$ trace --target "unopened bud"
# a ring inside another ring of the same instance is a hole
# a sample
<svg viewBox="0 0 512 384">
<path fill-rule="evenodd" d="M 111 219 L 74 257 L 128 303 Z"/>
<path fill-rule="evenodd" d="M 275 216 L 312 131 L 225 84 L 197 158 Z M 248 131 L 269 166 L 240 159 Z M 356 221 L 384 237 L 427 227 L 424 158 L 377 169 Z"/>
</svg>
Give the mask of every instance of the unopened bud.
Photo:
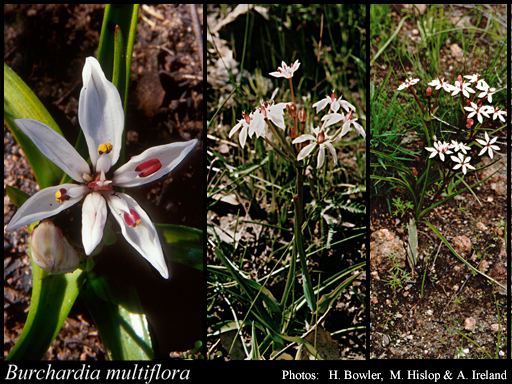
<svg viewBox="0 0 512 384">
<path fill-rule="evenodd" d="M 291 103 L 290 102 L 287 106 L 288 111 L 290 115 L 293 119 L 295 119 L 297 112 L 297 108 L 295 104 Z"/>
<path fill-rule="evenodd" d="M 69 243 L 60 229 L 51 221 L 43 221 L 33 230 L 30 243 L 31 247 L 31 255 L 34 262 L 46 272 L 55 274 L 71 272 L 78 268 L 80 260 L 77 252 Z"/>
<path fill-rule="evenodd" d="M 466 122 L 466 128 L 470 129 L 474 124 L 474 120 L 472 118 L 468 118 Z"/>
<path fill-rule="evenodd" d="M 298 112 L 298 118 L 299 122 L 304 123 L 306 122 L 307 118 L 307 114 L 305 109 L 303 108 L 301 108 Z"/>
<path fill-rule="evenodd" d="M 432 96 L 432 92 L 433 92 L 432 88 L 430 87 L 431 86 L 427 87 L 426 91 L 426 95 L 427 97 L 431 97 Z"/>
</svg>

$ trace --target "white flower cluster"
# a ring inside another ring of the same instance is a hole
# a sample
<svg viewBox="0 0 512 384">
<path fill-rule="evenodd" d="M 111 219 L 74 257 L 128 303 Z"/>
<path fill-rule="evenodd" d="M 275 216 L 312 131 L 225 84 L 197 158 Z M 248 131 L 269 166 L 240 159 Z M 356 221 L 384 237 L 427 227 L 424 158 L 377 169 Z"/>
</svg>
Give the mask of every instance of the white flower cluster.
<svg viewBox="0 0 512 384">
<path fill-rule="evenodd" d="M 432 96 L 432 90 L 443 90 L 451 94 L 451 96 L 461 96 L 464 104 L 464 109 L 467 113 L 466 117 L 466 128 L 472 129 L 475 123 L 474 116 L 479 124 L 483 124 L 485 119 L 499 120 L 504 123 L 506 119 L 507 112 L 491 105 L 496 88 L 492 87 L 477 73 L 470 75 L 459 75 L 454 84 L 445 81 L 444 78 L 438 78 L 431 81 L 427 84 L 432 88 L 427 89 L 427 97 Z M 435 136 L 433 146 L 424 148 L 430 153 L 429 159 L 437 156 L 443 163 L 447 155 L 453 155 L 449 157 L 455 164 L 452 169 L 456 170 L 460 169 L 464 175 L 470 170 L 474 170 L 476 168 L 470 164 L 471 158 L 468 154 L 471 149 L 471 143 L 460 142 L 453 140 L 449 143 L 445 141 L 437 140 Z M 482 156 L 487 153 L 492 160 L 495 152 L 501 149 L 496 145 L 497 137 L 491 139 L 486 131 L 483 138 L 475 138 L 476 132 L 473 134 L 469 134 L 469 141 L 475 140 L 482 148 L 477 156 Z M 417 78 L 408 78 L 397 87 L 399 91 L 411 88 L 419 82 Z M 411 89 L 410 92 L 416 96 L 415 92 Z M 490 104 L 484 104 L 485 101 Z"/>
<path fill-rule="evenodd" d="M 301 161 L 313 154 L 318 146 L 317 168 L 321 168 L 325 163 L 325 149 L 329 151 L 336 166 L 337 156 L 333 143 L 339 140 L 349 132 L 354 130 L 365 138 L 365 130 L 357 121 L 357 117 L 354 113 L 356 109 L 352 104 L 340 97 L 334 92 L 312 105 L 317 114 L 328 106 L 328 113 L 321 118 L 321 126 L 311 129 L 311 133 L 301 135 L 293 139 L 292 144 L 299 144 L 308 143 L 297 153 L 297 160 Z M 286 132 L 286 127 L 284 119 L 284 112 L 287 107 L 293 108 L 293 102 L 285 102 L 275 103 L 274 99 L 276 91 L 269 101 L 261 101 L 259 106 L 252 112 L 248 114 L 243 112 L 242 117 L 229 133 L 230 138 L 239 130 L 239 143 L 243 148 L 247 141 L 247 137 L 252 138 L 253 136 L 271 139 L 268 128 L 268 124 L 272 124 Z M 284 61 L 276 72 L 270 72 L 271 76 L 291 79 L 301 64 L 296 60 L 292 65 L 288 66 Z M 328 133 L 331 128 L 335 132 L 332 134 Z"/>
<path fill-rule="evenodd" d="M 325 148 L 327 148 L 332 156 L 334 165 L 337 165 L 337 155 L 333 143 L 337 142 L 350 131 L 355 130 L 362 136 L 365 137 L 365 132 L 363 127 L 358 123 L 354 113 L 356 109 L 353 105 L 340 97 L 338 97 L 334 91 L 329 95 L 312 105 L 316 110 L 317 114 L 329 105 L 328 113 L 321 118 L 322 123 L 321 127 L 312 128 L 312 134 L 304 134 L 294 139 L 292 143 L 297 144 L 308 142 L 308 144 L 301 149 L 297 156 L 297 160 L 301 161 L 313 153 L 318 146 L 317 165 L 318 170 L 324 165 L 325 159 Z M 341 123 L 341 129 L 336 130 L 332 135 L 328 132 L 339 123 Z"/>
</svg>

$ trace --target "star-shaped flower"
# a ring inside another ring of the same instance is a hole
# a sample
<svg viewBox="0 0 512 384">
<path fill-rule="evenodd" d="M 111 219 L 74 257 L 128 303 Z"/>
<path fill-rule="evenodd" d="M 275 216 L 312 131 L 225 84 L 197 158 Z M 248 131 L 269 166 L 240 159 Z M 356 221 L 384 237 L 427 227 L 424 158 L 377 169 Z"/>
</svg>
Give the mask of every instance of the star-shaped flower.
<svg viewBox="0 0 512 384">
<path fill-rule="evenodd" d="M 288 66 L 283 60 L 280 67 L 278 67 L 277 71 L 276 71 L 269 73 L 272 76 L 279 78 L 279 77 L 283 77 L 288 79 L 292 78 L 295 71 L 299 68 L 300 64 L 301 63 L 297 60 L 290 66 Z"/>
<path fill-rule="evenodd" d="M 481 91 L 478 95 L 477 97 L 481 99 L 483 98 L 487 98 L 488 103 L 492 103 L 492 97 L 495 92 L 496 92 L 496 88 L 491 87 L 487 84 L 485 80 L 481 79 L 477 82 L 476 88 Z"/>
<path fill-rule="evenodd" d="M 434 147 L 424 147 L 427 151 L 431 152 L 429 158 L 433 158 L 437 155 L 439 156 L 440 160 L 444 162 L 445 158 L 445 154 L 446 155 L 453 153 L 450 149 L 452 147 L 446 142 L 437 141 L 433 143 Z"/>
<path fill-rule="evenodd" d="M 501 149 L 496 145 L 495 144 L 497 140 L 497 137 L 492 138 L 491 140 L 486 131 L 485 133 L 485 140 L 480 139 L 476 139 L 477 142 L 483 146 L 481 150 L 478 155 L 481 156 L 485 154 L 487 151 L 489 156 L 492 160 L 494 155 L 493 151 L 498 151 Z"/>
<path fill-rule="evenodd" d="M 452 140 L 450 146 L 455 152 L 461 152 L 465 154 L 467 154 L 467 151 L 472 149 L 472 148 L 466 145 L 462 142 L 457 142 L 456 140 Z"/>
<path fill-rule="evenodd" d="M 444 79 L 440 79 L 438 78 L 434 80 L 433 80 L 427 84 L 433 87 L 437 90 L 441 89 L 441 88 L 447 92 L 452 92 L 453 90 L 453 85 L 449 84 L 449 83 L 444 81 Z"/>
<path fill-rule="evenodd" d="M 317 113 L 324 109 L 328 104 L 330 107 L 329 112 L 337 113 L 341 106 L 345 111 L 355 110 L 355 108 L 352 104 L 345 100 L 343 100 L 341 96 L 337 99 L 336 94 L 334 91 L 330 94 L 332 95 L 327 95 L 325 98 L 313 104 L 312 107 L 315 108 Z"/>
<path fill-rule="evenodd" d="M 231 129 L 228 136 L 231 138 L 232 135 L 239 130 L 240 130 L 239 134 L 239 138 L 240 146 L 243 148 L 245 145 L 248 134 L 251 121 L 252 120 L 251 115 L 246 114 L 244 111 L 242 114 L 242 119 L 240 119 L 238 123 Z"/>
<path fill-rule="evenodd" d="M 482 121 L 483 123 L 483 117 L 490 118 L 489 113 L 491 113 L 490 106 L 479 105 L 471 101 L 470 106 L 463 107 L 466 111 L 470 112 L 467 117 L 468 118 L 472 118 L 476 113 L 477 119 L 481 125 Z"/>
<path fill-rule="evenodd" d="M 506 122 L 506 118 L 507 112 L 496 107 L 492 110 L 493 116 L 492 115 L 493 122 L 497 117 L 501 122 L 505 123 Z"/>
<path fill-rule="evenodd" d="M 480 78 L 480 75 L 477 73 L 470 75 L 464 75 L 464 78 L 468 80 L 469 83 L 473 83 L 477 82 Z"/>
<path fill-rule="evenodd" d="M 314 136 L 310 134 L 304 134 L 300 136 L 293 140 L 293 144 L 303 143 L 309 141 L 310 143 L 303 148 L 299 153 L 297 157 L 298 161 L 302 160 L 312 154 L 316 147 L 318 146 L 319 149 L 317 157 L 317 169 L 321 168 L 325 162 L 325 148 L 327 148 L 331 154 L 335 166 L 337 163 L 337 156 L 336 151 L 332 143 L 333 139 L 322 129 L 317 127 L 313 129 Z"/>
<path fill-rule="evenodd" d="M 470 93 L 475 93 L 475 92 L 470 86 L 471 82 L 464 82 L 461 75 L 459 75 L 457 81 L 456 79 L 455 84 L 452 89 L 452 96 L 455 96 L 462 92 L 462 93 L 466 98 L 470 98 Z"/>
<path fill-rule="evenodd" d="M 454 170 L 461 169 L 464 175 L 466 174 L 468 169 L 470 169 L 474 170 L 476 168 L 469 164 L 469 163 L 471 159 L 469 156 L 463 156 L 465 155 L 459 152 L 457 157 L 455 156 L 451 156 L 452 161 L 456 162 L 456 164 L 453 168 Z"/>
<path fill-rule="evenodd" d="M 78 119 L 86 139 L 91 165 L 61 136 L 43 123 L 30 119 L 18 119 L 14 121 L 20 129 L 38 148 L 45 156 L 59 167 L 76 182 L 63 184 L 43 189 L 32 196 L 20 207 L 6 227 L 9 232 L 36 221 L 53 216 L 83 200 L 82 211 L 82 242 L 86 254 L 90 255 L 101 242 L 108 213 L 107 206 L 120 227 L 124 238 L 165 278 L 169 278 L 168 270 L 156 229 L 146 213 L 133 198 L 124 193 L 116 191 L 113 187 L 124 188 L 137 187 L 159 179 L 171 171 L 183 161 L 196 145 L 197 139 L 152 147 L 134 157 L 109 175 L 112 167 L 117 163 L 121 151 L 124 123 L 124 113 L 118 89 L 105 76 L 98 61 L 92 57 L 87 57 L 82 73 L 83 85 L 79 100 Z"/>
<path fill-rule="evenodd" d="M 419 82 L 419 78 L 414 78 L 416 79 L 410 78 L 409 79 L 405 79 L 404 82 L 401 83 L 398 88 L 398 91 L 408 88 L 418 83 Z"/>
</svg>

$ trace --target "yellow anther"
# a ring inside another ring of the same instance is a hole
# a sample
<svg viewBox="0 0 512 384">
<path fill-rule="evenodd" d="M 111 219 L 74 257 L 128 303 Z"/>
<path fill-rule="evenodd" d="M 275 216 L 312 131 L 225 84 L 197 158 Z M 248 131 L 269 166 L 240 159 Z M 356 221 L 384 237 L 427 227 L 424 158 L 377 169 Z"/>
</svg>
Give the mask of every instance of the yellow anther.
<svg viewBox="0 0 512 384">
<path fill-rule="evenodd" d="M 62 203 L 70 198 L 70 197 L 67 193 L 66 189 L 62 188 L 55 192 L 55 199 L 57 203 Z"/>
<path fill-rule="evenodd" d="M 98 153 L 101 155 L 105 153 L 109 153 L 111 152 L 113 147 L 112 144 L 108 143 L 103 143 L 98 146 Z"/>
</svg>

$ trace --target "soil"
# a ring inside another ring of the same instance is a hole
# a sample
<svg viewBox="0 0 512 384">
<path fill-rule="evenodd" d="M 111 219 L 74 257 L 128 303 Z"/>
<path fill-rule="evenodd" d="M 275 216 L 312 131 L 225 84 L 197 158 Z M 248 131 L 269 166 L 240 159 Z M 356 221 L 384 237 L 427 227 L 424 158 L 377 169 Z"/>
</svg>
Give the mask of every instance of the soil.
<svg viewBox="0 0 512 384">
<path fill-rule="evenodd" d="M 203 137 L 203 94 L 202 39 L 197 39 L 195 28 L 202 35 L 202 6 L 168 5 L 143 5 L 140 9 L 132 65 L 132 73 L 126 119 L 127 141 L 127 156 L 133 156 L 154 145 Z M 81 70 L 86 57 L 94 54 L 97 47 L 103 16 L 104 5 L 82 4 L 10 5 L 4 5 L 4 60 L 33 90 L 50 112 L 68 138 L 74 140 L 79 129 L 77 119 L 78 98 L 81 86 Z M 181 357 L 183 351 L 192 349 L 195 341 L 200 340 L 203 332 L 202 273 L 180 265 L 172 265 L 176 278 L 165 282 L 153 282 L 151 272 L 141 271 L 137 260 L 124 260 L 111 256 L 98 264 L 98 273 L 105 273 L 123 264 L 123 270 L 114 278 L 132 282 L 139 291 L 142 304 L 146 311 L 151 330 L 158 342 L 155 357 Z M 203 178 L 202 145 L 198 145 L 186 164 L 161 181 L 129 192 L 148 211 L 155 222 L 180 224 L 202 228 L 204 219 L 202 199 L 204 186 Z M 26 228 L 12 233 L 4 233 L 4 357 L 8 354 L 20 333 L 25 321 L 30 299 L 31 279 L 30 261 L 26 254 L 27 244 Z M 56 339 L 46 354 L 45 359 L 74 360 L 105 359 L 105 352 L 95 328 L 85 309 L 77 302 Z M 4 134 L 4 223 L 8 222 L 15 209 L 5 194 L 6 185 L 16 186 L 31 195 L 39 190 L 21 151 L 6 128 Z M 163 292 L 168 299 L 164 306 L 161 301 Z"/>
<path fill-rule="evenodd" d="M 384 200 L 372 198 L 371 204 L 372 260 L 371 296 L 371 358 L 502 358 L 506 356 L 507 325 L 506 318 L 506 290 L 490 282 L 482 276 L 473 273 L 449 251 L 429 228 L 423 225 L 418 226 L 418 252 L 423 270 L 419 268 L 413 272 L 407 263 L 408 217 L 393 217 L 388 213 Z M 457 252 L 478 269 L 505 286 L 507 278 L 505 232 L 507 198 L 506 154 L 498 154 L 499 162 L 492 168 L 498 172 L 475 190 L 475 195 L 466 192 L 436 209 L 426 217 L 447 239 Z M 441 69 L 446 63 L 457 61 L 458 50 L 447 42 L 441 53 Z M 416 21 L 409 19 L 404 25 L 397 38 L 415 40 Z M 463 6 L 450 8 L 453 22 L 460 22 L 468 8 Z M 469 185 L 490 175 L 491 170 L 484 170 L 465 178 Z M 402 7 L 393 9 L 393 16 L 398 24 Z M 479 68 L 482 64 L 476 59 L 468 65 L 472 68 Z M 387 69 L 377 64 L 375 78 L 381 78 L 378 73 Z M 425 275 L 424 292 L 420 292 Z M 506 142 L 505 138 L 500 138 L 501 143 Z M 464 22 L 472 22 L 467 17 Z"/>
</svg>

